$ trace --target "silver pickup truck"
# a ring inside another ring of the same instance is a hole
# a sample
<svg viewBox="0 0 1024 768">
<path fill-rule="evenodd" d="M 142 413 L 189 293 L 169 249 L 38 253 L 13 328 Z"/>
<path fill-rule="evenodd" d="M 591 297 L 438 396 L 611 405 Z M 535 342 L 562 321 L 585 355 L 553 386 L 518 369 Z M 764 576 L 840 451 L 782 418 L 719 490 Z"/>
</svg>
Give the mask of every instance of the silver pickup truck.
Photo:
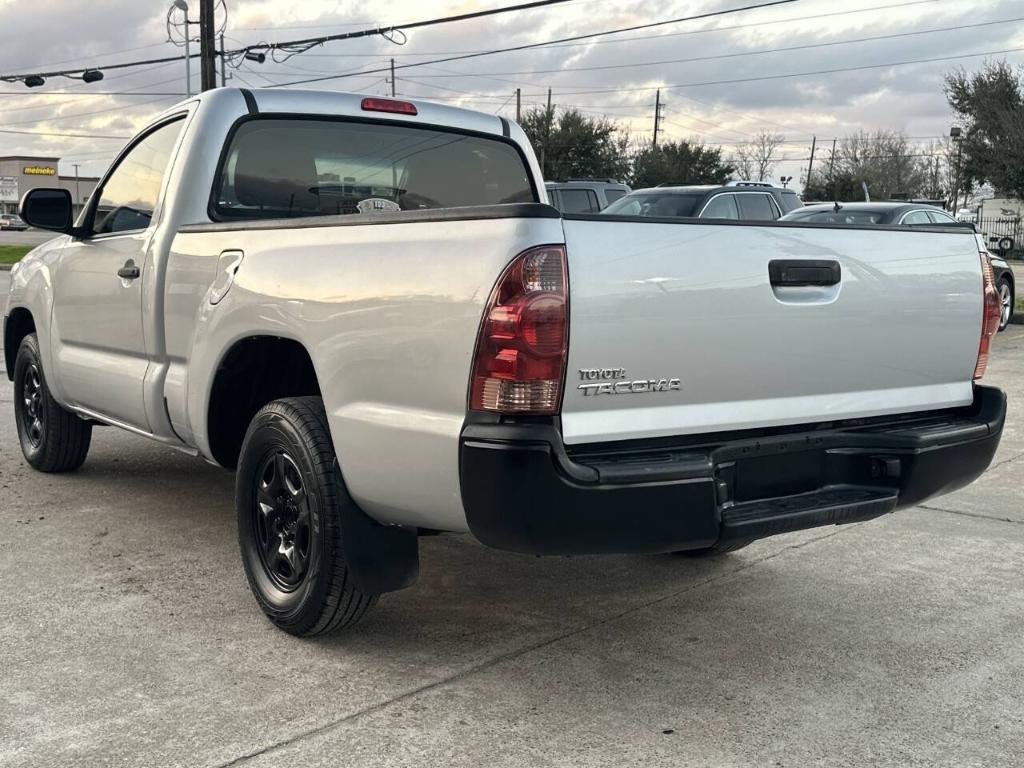
<svg viewBox="0 0 1024 768">
<path fill-rule="evenodd" d="M 65 190 L 33 190 L 22 200 L 22 215 L 31 225 L 63 234 L 31 252 L 14 270 L 4 318 L 4 341 L 22 451 L 30 465 L 46 473 L 78 469 L 86 459 L 93 426 L 114 425 L 235 470 L 241 556 L 253 593 L 269 618 L 287 632 L 309 636 L 355 623 L 382 594 L 412 584 L 418 572 L 418 535 L 467 531 L 488 546 L 524 553 L 721 553 L 774 533 L 870 519 L 968 484 L 988 467 L 1001 436 L 1006 402 L 1000 390 L 979 385 L 1000 313 L 985 248 L 968 227 L 905 228 L 565 215 L 548 206 L 541 173 L 522 129 L 500 117 L 432 104 L 319 92 L 221 89 L 181 103 L 158 117 L 122 151 L 75 222 Z"/>
</svg>

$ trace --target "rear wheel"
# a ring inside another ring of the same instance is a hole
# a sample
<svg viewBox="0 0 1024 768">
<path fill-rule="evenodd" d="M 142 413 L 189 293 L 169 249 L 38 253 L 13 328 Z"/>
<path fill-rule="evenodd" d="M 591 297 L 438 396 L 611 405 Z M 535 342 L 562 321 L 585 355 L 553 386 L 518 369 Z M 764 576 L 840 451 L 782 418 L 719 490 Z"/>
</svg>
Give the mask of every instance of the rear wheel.
<svg viewBox="0 0 1024 768">
<path fill-rule="evenodd" d="M 1004 330 L 1009 323 L 1013 313 L 1013 307 L 1014 299 L 1013 290 L 1009 280 L 1003 278 L 998 281 L 997 288 L 1001 308 L 999 331 Z"/>
<path fill-rule="evenodd" d="M 344 515 L 361 514 L 345 489 L 335 457 L 322 402 L 314 396 L 277 400 L 262 408 L 252 420 L 243 443 L 236 481 L 236 502 L 241 552 L 248 582 L 262 610 L 281 630 L 304 637 L 322 634 L 355 624 L 377 600 L 377 595 L 364 593 L 354 586 L 347 560 L 341 525 Z"/>
<path fill-rule="evenodd" d="M 30 333 L 22 341 L 16 356 L 14 372 L 14 403 L 18 436 L 24 456 L 31 466 L 40 471 L 52 473 L 76 470 L 83 464 L 90 446 L 92 428 L 90 424 L 62 407 L 53 398 L 46 384 L 37 337 Z"/>
</svg>

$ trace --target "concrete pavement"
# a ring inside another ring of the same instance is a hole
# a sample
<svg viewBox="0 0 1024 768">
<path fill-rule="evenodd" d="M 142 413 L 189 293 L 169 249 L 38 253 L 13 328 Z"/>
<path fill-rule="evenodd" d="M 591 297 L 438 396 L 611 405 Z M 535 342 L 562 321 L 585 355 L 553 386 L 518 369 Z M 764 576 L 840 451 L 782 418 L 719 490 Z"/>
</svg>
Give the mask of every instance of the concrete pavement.
<svg viewBox="0 0 1024 768">
<path fill-rule="evenodd" d="M 17 447 L 9 383 L 0 381 L 0 718 L 0 766 L 627 766 L 1020 766 L 1024 761 L 1024 500 L 1024 329 L 1016 325 L 998 337 L 988 380 L 1011 394 L 1011 417 L 993 470 L 969 489 L 878 521 L 769 539 L 714 562 L 665 557 L 532 558 L 487 550 L 464 536 L 422 540 L 422 577 L 414 589 L 388 596 L 355 632 L 323 640 L 299 641 L 270 628 L 248 593 L 237 552 L 230 474 L 110 428 L 96 430 L 89 460 L 75 476 L 47 476 L 28 470 Z"/>
</svg>

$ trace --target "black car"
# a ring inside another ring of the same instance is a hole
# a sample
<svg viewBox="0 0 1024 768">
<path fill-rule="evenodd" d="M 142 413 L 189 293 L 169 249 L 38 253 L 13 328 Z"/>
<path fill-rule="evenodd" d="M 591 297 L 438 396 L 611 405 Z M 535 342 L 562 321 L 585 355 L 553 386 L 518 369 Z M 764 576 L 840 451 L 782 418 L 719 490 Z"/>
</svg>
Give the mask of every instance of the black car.
<svg viewBox="0 0 1024 768">
<path fill-rule="evenodd" d="M 693 218 L 756 221 L 773 221 L 802 206 L 802 202 L 794 190 L 779 187 L 763 182 L 732 181 L 724 185 L 661 186 L 633 191 L 601 210 L 601 215 L 609 215 L 660 218 Z"/>
<path fill-rule="evenodd" d="M 807 205 L 782 217 L 781 221 L 849 225 L 901 225 L 906 226 L 949 225 L 966 226 L 944 210 L 928 204 L 896 202 L 832 203 Z M 1015 295 L 1015 276 L 1008 263 L 1000 256 L 990 251 L 990 258 L 993 268 L 995 282 L 1001 304 L 1000 331 L 1005 329 L 1013 315 Z"/>
</svg>

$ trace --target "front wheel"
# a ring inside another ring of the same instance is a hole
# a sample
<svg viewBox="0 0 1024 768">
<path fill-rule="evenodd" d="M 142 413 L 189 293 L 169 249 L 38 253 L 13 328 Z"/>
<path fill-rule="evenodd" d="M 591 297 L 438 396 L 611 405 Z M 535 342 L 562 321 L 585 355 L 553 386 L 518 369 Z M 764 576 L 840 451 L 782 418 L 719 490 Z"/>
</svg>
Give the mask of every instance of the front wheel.
<svg viewBox="0 0 1024 768">
<path fill-rule="evenodd" d="M 1000 322 L 998 330 L 1003 332 L 1009 323 L 1013 313 L 1014 294 L 1008 279 L 1002 279 L 998 282 L 997 287 L 1000 303 Z"/>
<path fill-rule="evenodd" d="M 22 341 L 17 352 L 14 371 L 14 406 L 18 436 L 22 451 L 29 464 L 39 471 L 51 473 L 74 471 L 82 465 L 88 453 L 91 441 L 92 425 L 60 406 L 53 398 L 46 383 L 37 336 L 29 333 Z"/>
<path fill-rule="evenodd" d="M 244 438 L 236 480 L 236 503 L 241 553 L 249 586 L 266 616 L 281 629 L 297 636 L 314 636 L 356 624 L 376 601 L 378 595 L 364 593 L 355 587 L 346 558 L 342 529 L 342 516 L 359 513 L 345 489 L 335 457 L 322 401 L 312 396 L 275 400 L 256 413 Z"/>
</svg>

